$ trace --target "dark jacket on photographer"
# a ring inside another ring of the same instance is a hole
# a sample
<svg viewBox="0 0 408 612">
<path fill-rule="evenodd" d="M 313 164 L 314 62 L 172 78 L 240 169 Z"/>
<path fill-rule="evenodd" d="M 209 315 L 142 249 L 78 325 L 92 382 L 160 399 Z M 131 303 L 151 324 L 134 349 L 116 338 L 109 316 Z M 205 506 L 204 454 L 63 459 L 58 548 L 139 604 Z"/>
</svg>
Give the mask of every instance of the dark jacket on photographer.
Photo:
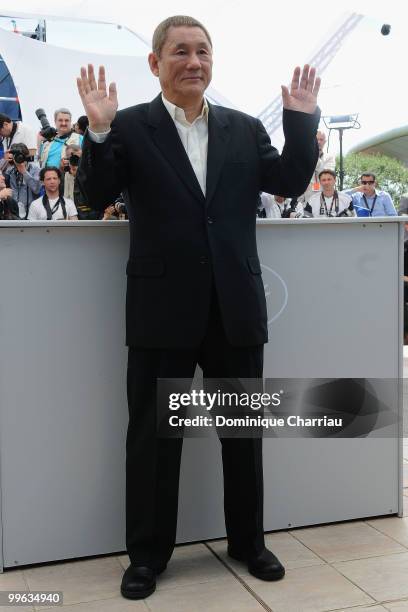
<svg viewBox="0 0 408 612">
<path fill-rule="evenodd" d="M 63 191 L 64 197 L 73 200 L 76 206 L 79 220 L 99 220 L 101 216 L 100 212 L 94 210 L 89 207 L 87 200 L 85 196 L 80 189 L 79 185 L 75 178 L 70 172 L 66 172 L 63 177 L 64 183 L 64 189 Z"/>
<path fill-rule="evenodd" d="M 16 166 L 11 164 L 4 173 L 7 185 L 12 189 L 13 197 L 18 203 L 19 215 L 21 219 L 26 219 L 28 214 L 30 203 L 37 198 L 41 190 L 41 183 L 39 179 L 40 168 L 36 162 L 28 162 L 26 165 L 26 171 L 22 174 L 18 172 Z"/>
<path fill-rule="evenodd" d="M 20 220 L 19 213 L 19 208 L 17 203 L 12 197 L 7 197 L 3 199 L 0 198 L 0 220 Z"/>
</svg>

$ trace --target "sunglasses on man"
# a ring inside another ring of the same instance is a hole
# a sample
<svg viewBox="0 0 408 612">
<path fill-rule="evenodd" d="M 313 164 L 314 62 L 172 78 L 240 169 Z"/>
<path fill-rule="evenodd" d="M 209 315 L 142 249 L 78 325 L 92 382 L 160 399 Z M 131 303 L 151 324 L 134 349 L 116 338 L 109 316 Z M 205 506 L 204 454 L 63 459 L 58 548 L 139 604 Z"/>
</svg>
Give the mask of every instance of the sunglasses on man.
<svg viewBox="0 0 408 612">
<path fill-rule="evenodd" d="M 375 181 L 373 180 L 366 181 L 362 180 L 361 183 L 363 185 L 370 185 L 375 183 Z"/>
</svg>

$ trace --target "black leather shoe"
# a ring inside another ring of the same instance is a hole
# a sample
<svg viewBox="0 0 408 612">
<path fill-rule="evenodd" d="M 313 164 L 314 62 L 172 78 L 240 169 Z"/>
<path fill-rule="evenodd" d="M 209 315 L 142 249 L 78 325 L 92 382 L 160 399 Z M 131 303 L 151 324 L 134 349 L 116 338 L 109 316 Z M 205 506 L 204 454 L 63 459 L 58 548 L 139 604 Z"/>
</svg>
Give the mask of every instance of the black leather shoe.
<svg viewBox="0 0 408 612">
<path fill-rule="evenodd" d="M 272 581 L 282 579 L 285 574 L 285 569 L 275 555 L 269 550 L 265 548 L 258 556 L 250 556 L 238 553 L 229 548 L 228 549 L 228 555 L 235 560 L 246 562 L 248 566 L 248 571 L 254 576 L 259 579 L 267 581 Z"/>
<path fill-rule="evenodd" d="M 121 593 L 123 597 L 131 599 L 142 599 L 147 597 L 155 591 L 156 587 L 156 576 L 161 573 L 166 569 L 166 566 L 158 569 L 157 570 L 146 566 L 134 566 L 130 565 L 125 572 L 122 579 L 121 588 Z"/>
</svg>

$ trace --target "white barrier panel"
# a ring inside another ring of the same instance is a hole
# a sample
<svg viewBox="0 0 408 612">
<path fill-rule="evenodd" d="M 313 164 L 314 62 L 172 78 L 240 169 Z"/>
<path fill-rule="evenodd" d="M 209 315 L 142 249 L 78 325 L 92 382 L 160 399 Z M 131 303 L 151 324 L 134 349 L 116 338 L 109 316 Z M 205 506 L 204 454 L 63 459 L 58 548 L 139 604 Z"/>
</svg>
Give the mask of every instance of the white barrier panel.
<svg viewBox="0 0 408 612">
<path fill-rule="evenodd" d="M 0 494 L 1 498 L 0 549 L 5 567 L 121 551 L 125 549 L 125 441 L 127 418 L 125 387 L 126 355 L 124 328 L 125 269 L 128 247 L 127 222 L 20 222 L 0 222 Z M 402 375 L 402 256 L 403 224 L 395 218 L 365 220 L 264 220 L 257 225 L 258 243 L 267 295 L 270 339 L 265 351 L 265 377 L 298 378 L 397 378 Z M 390 434 L 351 439 L 276 438 L 264 440 L 265 504 L 265 530 L 271 530 L 401 512 L 401 447 L 396 424 Z M 207 439 L 186 439 L 184 444 L 180 497 L 178 542 L 200 540 L 224 536 L 219 443 L 215 436 Z"/>
</svg>

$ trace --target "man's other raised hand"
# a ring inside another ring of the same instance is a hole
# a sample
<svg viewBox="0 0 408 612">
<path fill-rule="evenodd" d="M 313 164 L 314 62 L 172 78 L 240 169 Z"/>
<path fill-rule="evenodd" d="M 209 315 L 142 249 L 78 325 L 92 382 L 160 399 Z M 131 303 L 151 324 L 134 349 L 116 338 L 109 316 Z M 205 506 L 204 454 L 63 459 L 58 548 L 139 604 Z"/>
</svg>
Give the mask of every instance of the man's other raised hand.
<svg viewBox="0 0 408 612">
<path fill-rule="evenodd" d="M 316 69 L 306 64 L 301 72 L 301 67 L 296 67 L 293 73 L 290 89 L 282 84 L 282 96 L 283 106 L 285 109 L 298 111 L 311 114 L 315 111 L 317 104 L 317 96 L 320 88 L 321 78 L 316 76 Z"/>
<path fill-rule="evenodd" d="M 93 64 L 88 64 L 88 69 L 81 67 L 81 76 L 77 78 L 77 87 L 87 116 L 89 120 L 89 130 L 96 132 L 104 132 L 108 131 L 115 116 L 118 106 L 116 83 L 110 83 L 108 91 L 107 90 L 104 66 L 99 66 L 98 81 L 96 82 Z"/>
</svg>

